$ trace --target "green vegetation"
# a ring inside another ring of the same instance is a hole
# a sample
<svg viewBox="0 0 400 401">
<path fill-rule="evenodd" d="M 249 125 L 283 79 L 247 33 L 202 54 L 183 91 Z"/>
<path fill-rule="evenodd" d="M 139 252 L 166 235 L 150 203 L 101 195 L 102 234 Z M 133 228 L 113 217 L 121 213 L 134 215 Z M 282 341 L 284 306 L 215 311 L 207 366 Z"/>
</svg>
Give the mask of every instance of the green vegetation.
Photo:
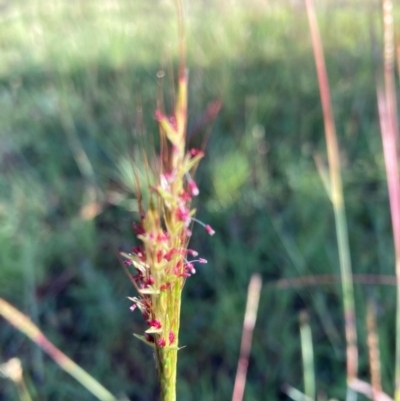
<svg viewBox="0 0 400 401">
<path fill-rule="evenodd" d="M 170 71 L 176 71 L 178 48 L 175 10 L 172 1 L 122 0 L 27 2 L 18 1 L 3 5 L 0 26 L 0 296 L 30 315 L 49 339 L 117 396 L 125 393 L 131 401 L 157 400 L 156 375 L 151 350 L 131 335 L 143 331 L 145 325 L 139 315 L 130 313 L 127 297 L 136 294 L 118 261 L 118 249 L 129 249 L 135 238 L 130 228 L 137 217 L 130 172 L 144 130 L 150 148 L 158 136 L 154 114 L 162 75 L 166 106 L 172 105 Z M 187 345 L 179 354 L 178 401 L 229 400 L 233 389 L 248 282 L 252 273 L 260 272 L 264 283 L 254 336 L 245 395 L 246 401 L 277 400 L 284 396 L 279 387 L 285 383 L 304 390 L 298 314 L 307 308 L 313 339 L 317 390 L 344 400 L 346 355 L 340 283 L 281 288 L 277 280 L 319 274 L 339 275 L 339 263 L 332 208 L 312 157 L 317 153 L 326 161 L 323 121 L 308 25 L 303 3 L 252 1 L 242 7 L 227 1 L 186 4 L 189 78 L 189 143 L 198 146 L 212 127 L 207 122 L 197 130 L 202 114 L 212 100 L 221 99 L 223 107 L 212 128 L 205 158 L 196 175 L 200 190 L 198 218 L 210 223 L 217 233 L 211 240 L 203 230 L 195 229 L 192 247 L 208 260 L 186 284 L 182 302 L 181 343 Z M 326 57 L 342 163 L 342 172 L 353 273 L 394 275 L 394 250 L 376 100 L 376 74 L 381 64 L 381 25 L 378 5 L 353 2 L 346 6 L 325 5 L 317 10 Z M 90 394 L 2 319 L 0 323 L 0 363 L 16 355 L 22 360 L 28 389 L 36 400 L 93 400 Z M 380 340 L 384 391 L 393 394 L 395 286 L 364 285 L 355 279 L 360 378 L 369 379 L 365 319 L 368 297 L 377 305 L 377 326 Z M 0 400 L 15 400 L 17 392 L 10 383 L 0 379 Z"/>
</svg>

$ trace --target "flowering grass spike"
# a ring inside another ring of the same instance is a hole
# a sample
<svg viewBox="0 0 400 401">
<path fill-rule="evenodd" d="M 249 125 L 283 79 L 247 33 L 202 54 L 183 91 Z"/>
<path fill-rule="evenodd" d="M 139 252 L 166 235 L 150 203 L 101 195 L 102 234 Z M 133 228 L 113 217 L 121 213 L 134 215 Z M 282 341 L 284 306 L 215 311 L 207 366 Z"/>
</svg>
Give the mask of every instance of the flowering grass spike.
<svg viewBox="0 0 400 401">
<path fill-rule="evenodd" d="M 154 348 L 161 388 L 162 401 L 175 401 L 176 375 L 181 299 L 181 293 L 186 279 L 195 273 L 195 263 L 208 263 L 204 258 L 192 259 L 199 254 L 194 250 L 187 248 L 193 223 L 199 222 L 211 236 L 215 231 L 209 226 L 194 218 L 195 210 L 191 208 L 191 199 L 199 194 L 199 190 L 191 174 L 205 153 L 197 149 L 186 150 L 187 96 L 187 74 L 184 68 L 181 68 L 178 87 L 178 94 L 174 114 L 168 117 L 159 109 L 155 114 L 160 127 L 161 141 L 161 150 L 159 167 L 154 178 L 155 185 L 151 186 L 151 193 L 149 203 L 144 209 L 139 195 L 140 222 L 134 226 L 134 230 L 142 245 L 132 248 L 132 252 L 121 254 L 125 259 L 125 265 L 132 266 L 136 272 L 130 277 L 138 291 L 138 296 L 129 298 L 132 302 L 131 310 L 139 309 L 149 328 L 141 335 L 135 335 Z"/>
</svg>

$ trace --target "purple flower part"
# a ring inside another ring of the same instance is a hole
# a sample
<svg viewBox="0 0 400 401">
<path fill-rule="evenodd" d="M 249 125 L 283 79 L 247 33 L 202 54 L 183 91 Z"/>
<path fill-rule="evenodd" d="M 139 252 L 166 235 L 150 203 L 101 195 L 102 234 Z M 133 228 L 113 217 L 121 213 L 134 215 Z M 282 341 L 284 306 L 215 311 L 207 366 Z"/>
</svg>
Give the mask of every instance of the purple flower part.
<svg viewBox="0 0 400 401">
<path fill-rule="evenodd" d="M 198 155 L 203 155 L 204 153 L 204 152 L 198 149 L 194 149 L 194 148 L 190 150 L 190 153 L 191 157 L 194 157 Z"/>
<path fill-rule="evenodd" d="M 194 250 L 190 249 L 187 249 L 187 253 L 192 256 L 194 257 L 198 256 L 198 252 Z"/>
<path fill-rule="evenodd" d="M 207 263 L 207 260 L 203 258 L 199 258 L 198 261 L 199 263 L 203 263 L 203 264 Z"/>
<path fill-rule="evenodd" d="M 149 326 L 154 328 L 157 329 L 161 329 L 162 325 L 161 324 L 157 319 L 154 319 L 148 322 L 148 324 Z"/>
<path fill-rule="evenodd" d="M 161 121 L 163 117 L 163 113 L 159 110 L 156 110 L 155 113 L 155 118 L 157 121 Z"/>
<path fill-rule="evenodd" d="M 187 262 L 185 268 L 186 266 L 186 273 L 188 273 L 195 274 L 196 271 L 194 267 L 193 263 L 189 262 Z"/>
<path fill-rule="evenodd" d="M 130 309 L 132 312 L 136 309 L 137 305 L 135 304 L 133 304 L 130 308 Z"/>
<path fill-rule="evenodd" d="M 175 116 L 169 116 L 168 119 L 171 124 L 176 131 L 177 129 L 177 124 Z"/>
<path fill-rule="evenodd" d="M 206 224 L 208 225 L 205 225 L 205 228 L 209 235 L 211 235 L 211 236 L 215 234 L 215 232 L 210 225 Z"/>
<path fill-rule="evenodd" d="M 190 190 L 192 195 L 195 196 L 199 195 L 199 190 L 196 184 L 193 180 L 191 180 L 188 182 L 189 188 Z"/>
<path fill-rule="evenodd" d="M 191 218 L 190 214 L 190 210 L 186 207 L 182 205 L 177 209 L 176 216 L 178 220 L 182 221 L 185 225 L 186 227 L 190 224 Z"/>
</svg>

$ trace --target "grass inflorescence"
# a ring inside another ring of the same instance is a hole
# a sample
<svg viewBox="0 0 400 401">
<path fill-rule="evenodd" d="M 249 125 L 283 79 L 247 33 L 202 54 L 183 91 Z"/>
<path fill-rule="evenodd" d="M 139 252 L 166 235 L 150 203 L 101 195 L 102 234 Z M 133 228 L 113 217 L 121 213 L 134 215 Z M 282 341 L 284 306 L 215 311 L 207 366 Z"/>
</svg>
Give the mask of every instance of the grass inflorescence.
<svg viewBox="0 0 400 401">
<path fill-rule="evenodd" d="M 139 309 L 149 327 L 144 336 L 135 335 L 154 348 L 161 388 L 162 399 L 166 401 L 175 400 L 176 394 L 176 374 L 182 291 L 186 280 L 196 272 L 195 265 L 207 263 L 204 258 L 197 258 L 198 252 L 187 247 L 192 233 L 191 228 L 194 222 L 200 223 L 211 236 L 215 232 L 209 225 L 202 223 L 195 218 L 195 210 L 191 208 L 191 199 L 200 193 L 192 175 L 203 155 L 203 150 L 186 148 L 187 104 L 187 73 L 185 68 L 181 68 L 179 79 L 177 100 L 174 112 L 170 117 L 158 109 L 155 118 L 159 121 L 162 146 L 157 171 L 146 173 L 155 175 L 148 204 L 144 207 L 141 194 L 138 194 L 140 221 L 133 228 L 142 245 L 134 247 L 130 253 L 122 253 L 126 265 L 134 267 L 136 274 L 133 276 L 128 273 L 140 296 L 128 298 L 134 303 L 130 310 Z"/>
</svg>

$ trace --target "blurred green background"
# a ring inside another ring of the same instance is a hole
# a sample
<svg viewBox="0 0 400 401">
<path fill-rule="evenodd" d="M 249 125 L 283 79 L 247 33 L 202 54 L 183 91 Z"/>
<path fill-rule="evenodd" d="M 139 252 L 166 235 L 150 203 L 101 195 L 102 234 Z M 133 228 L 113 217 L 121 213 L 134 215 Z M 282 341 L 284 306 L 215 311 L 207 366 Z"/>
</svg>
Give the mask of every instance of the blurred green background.
<svg viewBox="0 0 400 401">
<path fill-rule="evenodd" d="M 145 329 L 140 315 L 130 313 L 127 297 L 135 294 L 118 261 L 118 249 L 133 244 L 132 222 L 136 219 L 132 189 L 132 162 L 137 161 L 138 137 L 144 132 L 149 150 L 158 131 L 153 115 L 162 85 L 167 105 L 173 84 L 168 78 L 177 65 L 177 22 L 173 0 L 79 0 L 29 1 L 1 1 L 0 10 L 0 295 L 36 320 L 48 338 L 116 395 L 125 393 L 131 401 L 158 400 L 152 350 L 131 336 Z M 245 396 L 246 401 L 286 399 L 280 388 L 285 382 L 303 390 L 298 315 L 303 308 L 309 310 L 315 349 L 315 362 L 318 390 L 343 400 L 345 393 L 345 353 L 340 284 L 280 287 L 277 280 L 320 274 L 339 274 L 339 266 L 333 212 L 312 157 L 317 154 L 325 158 L 325 141 L 317 81 L 305 9 L 302 1 L 221 0 L 184 2 L 190 79 L 189 120 L 190 143 L 197 144 L 211 131 L 206 157 L 196 175 L 202 193 L 196 203 L 198 218 L 212 225 L 217 234 L 212 238 L 197 227 L 191 246 L 209 260 L 185 286 L 181 326 L 181 344 L 186 346 L 179 354 L 178 401 L 230 400 L 236 371 L 248 281 L 254 271 L 263 275 L 263 285 Z M 381 22 L 380 1 L 318 1 L 317 10 L 326 56 L 341 152 L 350 242 L 354 273 L 394 274 L 393 244 L 376 101 L 376 82 L 381 70 Z M 28 386 L 35 400 L 91 400 L 95 399 L 22 335 L 0 319 L 0 363 L 16 355 L 22 359 Z M 392 394 L 395 294 L 394 286 L 356 284 L 357 325 L 359 334 L 360 378 L 369 379 L 365 323 L 365 302 L 371 298 L 377 306 L 384 389 Z M 201 116 L 214 99 L 221 99 L 223 107 L 213 125 Z M 12 383 L 0 378 L 0 401 L 18 399 Z"/>
</svg>

